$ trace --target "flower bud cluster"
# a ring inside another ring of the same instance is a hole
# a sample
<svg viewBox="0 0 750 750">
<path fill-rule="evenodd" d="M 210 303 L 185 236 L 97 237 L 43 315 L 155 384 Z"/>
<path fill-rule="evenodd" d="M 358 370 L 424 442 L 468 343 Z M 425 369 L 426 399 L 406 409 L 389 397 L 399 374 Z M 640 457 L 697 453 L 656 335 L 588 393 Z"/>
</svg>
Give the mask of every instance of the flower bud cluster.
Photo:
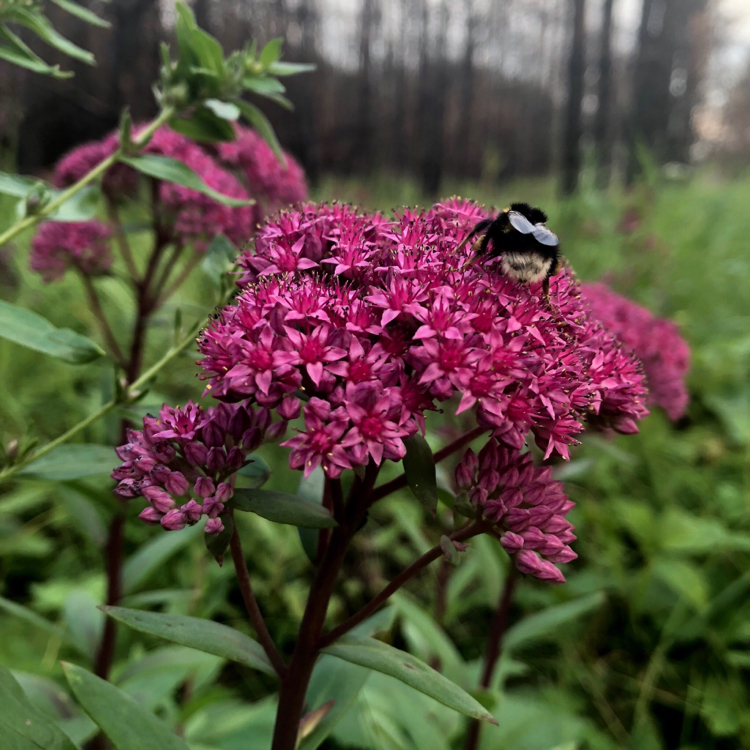
<svg viewBox="0 0 750 750">
<path fill-rule="evenodd" d="M 477 456 L 471 449 L 467 450 L 455 470 L 455 481 L 459 488 L 468 494 L 471 503 L 480 509 L 485 517 L 495 523 L 503 548 L 510 555 L 521 572 L 549 582 L 564 582 L 565 578 L 554 563 L 567 563 L 578 557 L 569 545 L 575 538 L 572 524 L 564 518 L 574 505 L 564 492 L 562 483 L 551 480 L 552 467 L 534 467 L 530 454 L 505 447 L 495 439 L 490 439 Z"/>
<path fill-rule="evenodd" d="M 98 275 L 106 272 L 113 262 L 108 242 L 111 233 L 107 226 L 96 220 L 80 222 L 68 222 L 48 221 L 41 224 L 32 242 L 30 261 L 31 269 L 41 274 L 45 282 L 49 282 L 61 279 L 69 268 L 74 268 L 87 275 Z"/>
<path fill-rule="evenodd" d="M 234 492 L 234 474 L 246 464 L 249 455 L 265 440 L 277 438 L 286 429 L 286 422 L 272 424 L 270 410 L 242 404 L 222 404 L 206 409 L 190 401 L 184 408 L 174 408 L 164 405 L 158 417 L 144 417 L 143 430 L 127 430 L 128 443 L 116 449 L 123 462 L 111 475 L 119 482 L 114 493 L 127 498 L 142 496 L 150 503 L 140 514 L 141 519 L 152 524 L 160 523 L 165 530 L 178 530 L 198 522 L 202 516 L 207 516 L 206 533 L 217 534 L 224 528 L 220 516 Z"/>
</svg>

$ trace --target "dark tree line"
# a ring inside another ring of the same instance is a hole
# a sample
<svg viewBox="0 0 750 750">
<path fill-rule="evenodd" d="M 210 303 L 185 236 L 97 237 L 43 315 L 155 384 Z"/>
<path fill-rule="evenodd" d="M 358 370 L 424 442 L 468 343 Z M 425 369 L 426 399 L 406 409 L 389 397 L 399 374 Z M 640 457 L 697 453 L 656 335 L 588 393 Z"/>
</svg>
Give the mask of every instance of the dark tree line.
<svg viewBox="0 0 750 750">
<path fill-rule="evenodd" d="M 599 186 L 606 186 L 615 168 L 630 181 L 637 176 L 639 143 L 651 150 L 658 161 L 688 160 L 694 138 L 692 116 L 699 97 L 711 38 L 708 0 L 644 0 L 637 47 L 628 58 L 612 42 L 617 0 L 358 0 L 333 6 L 326 0 L 193 0 L 197 20 L 231 50 L 251 39 L 286 38 L 286 58 L 317 63 L 316 73 L 287 80 L 296 113 L 275 110 L 270 114 L 284 144 L 298 156 L 314 181 L 322 171 L 365 175 L 382 170 L 416 176 L 427 193 L 436 194 L 446 179 L 498 181 L 559 171 L 564 193 L 577 189 L 585 149 L 593 147 Z M 20 106 L 0 120 L 4 140 L 12 142 L 18 134 L 20 168 L 31 169 L 46 166 L 76 142 L 100 135 L 115 126 L 120 108 L 127 103 L 136 119 L 146 118 L 154 111 L 150 88 L 158 69 L 158 43 L 173 34 L 169 6 L 152 0 L 114 0 L 102 9 L 114 26 L 108 31 L 85 26 L 66 15 L 50 13 L 65 35 L 96 53 L 98 67 L 75 66 L 76 77 L 68 82 L 51 81 L 0 67 L 0 94 L 8 103 L 20 98 Z"/>
</svg>

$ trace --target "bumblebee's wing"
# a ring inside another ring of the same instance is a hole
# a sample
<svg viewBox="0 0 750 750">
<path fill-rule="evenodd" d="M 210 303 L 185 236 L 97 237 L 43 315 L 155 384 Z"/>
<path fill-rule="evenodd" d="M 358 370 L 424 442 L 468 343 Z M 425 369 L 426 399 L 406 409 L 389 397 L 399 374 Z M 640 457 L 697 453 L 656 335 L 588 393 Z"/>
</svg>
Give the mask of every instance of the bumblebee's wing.
<svg viewBox="0 0 750 750">
<path fill-rule="evenodd" d="M 536 224 L 533 229 L 533 236 L 540 244 L 553 247 L 559 245 L 559 238 L 545 226 L 542 224 Z"/>
<path fill-rule="evenodd" d="M 510 223 L 513 228 L 520 233 L 525 235 L 535 233 L 535 226 L 522 214 L 516 211 L 509 211 L 507 215 Z"/>
</svg>

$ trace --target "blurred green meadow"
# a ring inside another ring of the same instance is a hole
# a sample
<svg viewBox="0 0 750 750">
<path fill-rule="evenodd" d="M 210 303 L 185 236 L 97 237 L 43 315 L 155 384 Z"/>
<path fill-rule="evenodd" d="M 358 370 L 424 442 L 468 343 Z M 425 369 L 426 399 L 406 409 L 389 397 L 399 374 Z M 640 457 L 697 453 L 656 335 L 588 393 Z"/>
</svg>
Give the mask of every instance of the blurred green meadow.
<svg viewBox="0 0 750 750">
<path fill-rule="evenodd" d="M 558 750 L 631 748 L 635 750 L 726 750 L 750 747 L 750 302 L 750 176 L 729 183 L 709 172 L 672 182 L 650 170 L 632 193 L 583 191 L 574 199 L 559 201 L 552 181 L 518 183 L 504 187 L 457 185 L 444 190 L 500 207 L 519 199 L 543 206 L 569 260 L 582 280 L 604 279 L 616 290 L 678 323 L 692 350 L 689 413 L 674 426 L 657 409 L 642 423 L 639 436 L 589 438 L 557 472 L 578 505 L 569 517 L 577 528 L 579 559 L 565 567 L 568 583 L 555 588 L 529 579 L 519 585 L 496 683 L 485 699 L 500 725 L 482 729 L 483 750 Z M 107 473 L 117 461 L 112 450 L 92 448 L 90 464 L 42 461 L 0 492 L 0 663 L 12 669 L 34 703 L 60 720 L 75 742 L 82 746 L 95 728 L 62 687 L 60 659 L 90 667 L 104 616 L 94 607 L 104 599 L 103 545 L 115 503 Z M 114 682 L 181 730 L 193 750 L 267 750 L 273 719 L 267 678 L 203 653 L 165 644 L 122 628 Z M 394 641 L 468 689 L 477 685 L 486 634 L 509 565 L 495 541 L 481 536 L 453 570 L 436 565 L 403 592 L 382 615 Z M 229 570 L 217 567 L 193 530 L 166 534 L 137 520 L 142 503 L 132 501 L 126 534 L 125 605 L 212 618 L 244 628 L 240 596 Z M 113 375 L 108 365 L 73 366 L 0 339 L 0 441 L 7 451 L 55 437 L 112 397 Z M 318 676 L 339 686 L 338 706 L 348 710 L 323 748 L 443 750 L 460 747 L 463 718 L 384 675 L 373 674 L 358 688 L 356 668 L 326 674 L 327 663 Z M 366 563 L 349 569 L 330 614 L 335 618 L 362 605 L 398 570 L 439 540 L 443 508 L 431 520 L 407 490 L 373 508 L 366 532 L 355 542 Z M 254 517 L 240 521 L 260 604 L 283 649 L 289 649 L 303 608 L 311 569 L 296 530 Z M 41 314 L 56 324 L 96 338 L 96 327 L 76 277 L 48 286 L 29 270 L 27 238 L 0 250 L 0 298 Z M 100 446 L 116 445 L 119 420 L 201 396 L 194 351 L 189 350 L 161 372 L 151 391 L 134 407 L 110 415 L 86 430 L 80 441 Z M 174 340 L 176 316 L 184 329 L 203 317 L 217 296 L 212 278 L 199 270 L 154 319 L 145 361 L 154 362 Z M 407 180 L 382 176 L 366 182 L 328 179 L 314 191 L 314 199 L 347 201 L 384 210 L 427 202 Z M 132 317 L 130 297 L 116 271 L 101 286 L 118 336 Z M 299 475 L 287 469 L 285 451 L 267 445 L 259 451 L 272 474 L 267 487 L 296 491 Z M 132 218 L 134 245 L 138 246 L 137 216 Z M 439 418 L 447 428 L 452 422 L 449 410 Z"/>
</svg>

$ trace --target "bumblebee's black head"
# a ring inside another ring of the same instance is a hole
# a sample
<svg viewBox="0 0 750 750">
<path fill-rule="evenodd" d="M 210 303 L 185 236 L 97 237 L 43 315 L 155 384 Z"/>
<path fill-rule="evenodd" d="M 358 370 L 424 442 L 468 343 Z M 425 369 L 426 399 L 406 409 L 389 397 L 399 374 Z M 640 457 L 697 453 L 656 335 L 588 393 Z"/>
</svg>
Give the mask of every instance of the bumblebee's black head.
<svg viewBox="0 0 750 750">
<path fill-rule="evenodd" d="M 532 207 L 526 203 L 514 203 L 510 205 L 510 210 L 520 213 L 529 220 L 533 224 L 546 223 L 548 218 L 545 212 L 538 208 Z"/>
</svg>

